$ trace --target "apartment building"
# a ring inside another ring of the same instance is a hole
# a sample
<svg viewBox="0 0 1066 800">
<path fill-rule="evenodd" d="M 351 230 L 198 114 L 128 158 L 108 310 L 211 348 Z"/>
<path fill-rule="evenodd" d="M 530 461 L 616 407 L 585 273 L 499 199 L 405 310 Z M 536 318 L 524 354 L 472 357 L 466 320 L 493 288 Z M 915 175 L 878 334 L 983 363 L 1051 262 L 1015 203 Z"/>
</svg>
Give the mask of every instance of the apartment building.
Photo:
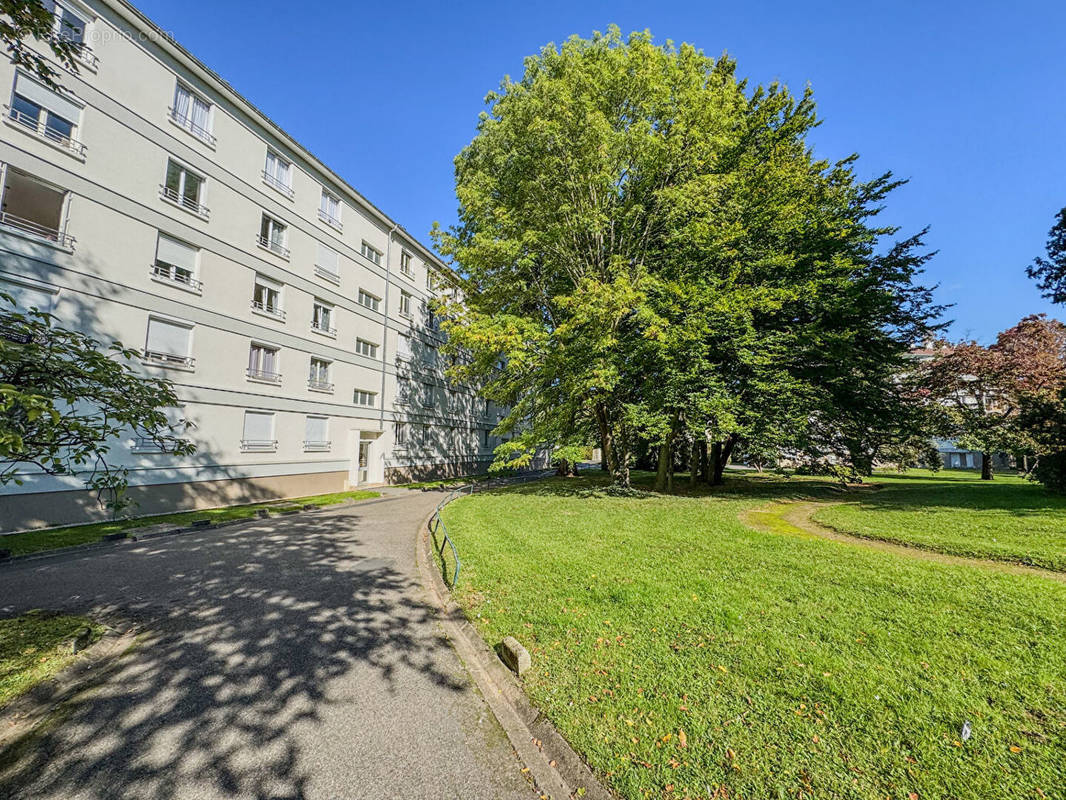
<svg viewBox="0 0 1066 800">
<path fill-rule="evenodd" d="M 55 0 L 63 32 L 88 44 L 77 75 L 63 72 L 60 93 L 9 63 L 0 64 L 0 87 L 6 103 L 0 129 L 0 289 L 16 297 L 21 307 L 52 311 L 64 325 L 144 350 L 143 371 L 172 380 L 182 405 L 167 412 L 199 449 L 192 457 L 175 457 L 131 436 L 114 448 L 115 460 L 130 468 L 132 497 L 144 513 L 302 495 L 484 468 L 497 442 L 491 433 L 503 412 L 479 398 L 473 387 L 448 385 L 438 351 L 442 339 L 426 302 L 454 285 L 448 270 L 428 249 L 123 0 Z M 27 471 L 22 486 L 7 485 L 0 496 L 0 531 L 83 520 L 101 513 L 77 476 L 55 477 Z"/>
</svg>

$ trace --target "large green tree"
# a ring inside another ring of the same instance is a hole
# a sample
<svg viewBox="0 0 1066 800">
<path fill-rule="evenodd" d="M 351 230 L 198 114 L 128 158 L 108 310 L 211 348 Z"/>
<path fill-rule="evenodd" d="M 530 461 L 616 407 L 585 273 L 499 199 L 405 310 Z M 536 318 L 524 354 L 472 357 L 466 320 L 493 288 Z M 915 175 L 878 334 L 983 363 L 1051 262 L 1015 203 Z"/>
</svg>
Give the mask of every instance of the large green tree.
<svg viewBox="0 0 1066 800">
<path fill-rule="evenodd" d="M 1046 298 L 1057 304 L 1066 304 L 1066 208 L 1062 208 L 1057 214 L 1055 223 L 1049 231 L 1046 247 L 1046 257 L 1037 257 L 1027 270 L 1029 277 L 1034 278 Z"/>
<path fill-rule="evenodd" d="M 116 342 L 106 346 L 84 333 L 64 329 L 53 315 L 34 309 L 24 313 L 14 310 L 12 298 L 0 293 L 0 484 L 19 483 L 26 472 L 79 476 L 105 507 L 121 510 L 129 472 L 112 458 L 112 447 L 126 434 L 147 440 L 160 449 L 178 455 L 193 453 L 196 447 L 180 433 L 163 409 L 179 405 L 169 381 L 146 377 L 137 370 L 140 353 Z"/>
<path fill-rule="evenodd" d="M 917 237 L 877 254 L 881 239 L 895 231 L 869 224 L 895 183 L 888 174 L 864 183 L 855 176 L 852 157 L 834 165 L 814 158 L 804 137 L 818 123 L 810 91 L 797 99 L 783 86 L 749 89 L 730 58 L 711 59 L 690 45 L 657 47 L 646 32 L 623 39 L 615 28 L 586 40 L 575 37 L 526 60 L 525 75 L 490 94 L 475 138 L 455 160 L 460 222 L 449 231 L 434 230 L 438 247 L 467 279 L 464 302 L 446 307 L 450 349 L 470 355 L 453 373 L 459 379 L 481 381 L 486 396 L 513 409 L 499 430 L 516 434 L 500 457 L 508 459 L 591 426 L 618 484 L 627 486 L 630 455 L 638 437 L 660 446 L 660 464 L 669 464 L 671 446 L 681 439 L 710 444 L 708 471 L 715 480 L 737 444 L 801 446 L 816 421 L 835 430 L 883 421 L 886 396 L 910 345 L 930 333 L 935 313 L 927 290 L 912 283 L 924 260 Z M 846 443 L 833 454 L 848 458 Z"/>
</svg>

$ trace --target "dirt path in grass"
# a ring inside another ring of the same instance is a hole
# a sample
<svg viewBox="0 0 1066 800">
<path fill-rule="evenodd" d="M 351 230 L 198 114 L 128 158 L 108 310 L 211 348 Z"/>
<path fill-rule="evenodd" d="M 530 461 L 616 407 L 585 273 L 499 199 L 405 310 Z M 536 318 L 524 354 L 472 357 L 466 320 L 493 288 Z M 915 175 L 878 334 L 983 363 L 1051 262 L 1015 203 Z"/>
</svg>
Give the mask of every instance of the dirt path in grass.
<svg viewBox="0 0 1066 800">
<path fill-rule="evenodd" d="M 916 546 L 842 533 L 819 523 L 812 518 L 814 514 L 823 509 L 841 503 L 808 502 L 776 502 L 767 507 L 745 511 L 740 516 L 741 521 L 750 527 L 770 533 L 801 533 L 902 556 L 952 565 L 970 566 L 1012 574 L 1036 576 L 1066 583 L 1066 573 L 1016 563 L 948 554 Z"/>
</svg>

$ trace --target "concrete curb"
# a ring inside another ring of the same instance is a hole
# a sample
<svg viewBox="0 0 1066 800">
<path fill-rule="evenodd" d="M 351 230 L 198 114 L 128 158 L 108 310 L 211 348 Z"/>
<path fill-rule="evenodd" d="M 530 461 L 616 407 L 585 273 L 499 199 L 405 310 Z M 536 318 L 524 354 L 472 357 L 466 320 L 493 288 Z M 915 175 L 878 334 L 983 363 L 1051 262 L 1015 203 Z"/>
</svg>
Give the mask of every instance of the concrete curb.
<svg viewBox="0 0 1066 800">
<path fill-rule="evenodd" d="M 440 609 L 439 619 L 445 632 L 508 738 L 522 763 L 527 767 L 540 794 L 553 800 L 582 797 L 592 800 L 611 800 L 614 796 L 604 788 L 584 761 L 541 712 L 534 708 L 513 673 L 508 670 L 455 603 L 438 569 L 432 549 L 429 523 L 435 512 L 431 512 L 423 521 L 417 533 L 416 558 L 424 589 Z"/>
<path fill-rule="evenodd" d="M 0 558 L 0 571 L 5 567 L 33 561 L 38 561 L 100 550 L 112 550 L 133 544 L 162 537 L 186 534 L 224 528 L 244 523 L 257 522 L 288 516 L 338 511 L 362 505 L 391 501 L 403 495 L 383 495 L 376 498 L 324 506 L 318 506 L 313 509 L 300 509 L 275 513 L 267 517 L 255 516 L 196 526 L 192 525 L 164 530 L 138 533 L 138 531 L 147 530 L 155 526 L 145 526 L 145 528 L 132 528 L 127 531 L 103 535 L 99 541 L 31 553 Z"/>
</svg>

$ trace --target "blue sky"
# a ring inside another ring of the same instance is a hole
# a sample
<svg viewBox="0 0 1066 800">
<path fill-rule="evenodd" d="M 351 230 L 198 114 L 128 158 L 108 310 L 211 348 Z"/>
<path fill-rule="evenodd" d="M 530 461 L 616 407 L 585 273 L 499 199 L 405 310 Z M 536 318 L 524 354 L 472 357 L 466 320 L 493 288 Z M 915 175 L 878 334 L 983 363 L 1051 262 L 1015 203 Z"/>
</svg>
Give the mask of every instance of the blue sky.
<svg viewBox="0 0 1066 800">
<path fill-rule="evenodd" d="M 824 122 L 810 138 L 818 154 L 833 159 L 858 151 L 860 175 L 872 176 L 888 169 L 911 181 L 891 199 L 884 217 L 908 233 L 930 225 L 928 244 L 939 252 L 928 268 L 928 283 L 939 283 L 938 301 L 953 304 L 951 335 L 986 341 L 1027 314 L 1044 311 L 1066 319 L 1066 311 L 1043 302 L 1023 269 L 1042 249 L 1055 213 L 1066 201 L 1066 3 L 962 1 L 857 3 L 781 0 L 724 3 L 718 0 L 508 3 L 441 2 L 365 3 L 196 0 L 135 0 L 141 9 L 371 200 L 425 242 L 434 219 L 447 226 L 455 217 L 452 158 L 471 139 L 484 96 L 506 74 L 521 75 L 523 58 L 548 43 L 617 23 L 624 32 L 648 28 L 658 40 L 689 41 L 713 55 L 728 51 L 752 82 L 782 81 L 797 91 L 810 82 Z"/>
</svg>

